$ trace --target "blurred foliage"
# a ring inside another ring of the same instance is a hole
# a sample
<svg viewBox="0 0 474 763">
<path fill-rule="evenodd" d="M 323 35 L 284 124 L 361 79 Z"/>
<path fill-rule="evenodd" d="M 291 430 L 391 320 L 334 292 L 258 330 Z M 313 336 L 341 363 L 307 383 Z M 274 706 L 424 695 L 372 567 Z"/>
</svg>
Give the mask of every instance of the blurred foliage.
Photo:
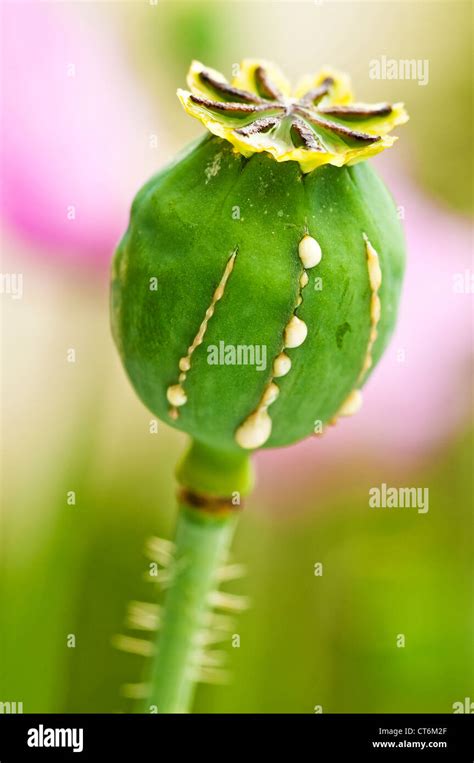
<svg viewBox="0 0 474 763">
<path fill-rule="evenodd" d="M 473 213 L 472 144 L 474 104 L 473 99 L 472 13 L 473 5 L 469 2 L 430 3 L 428 31 L 431 35 L 430 46 L 425 44 L 422 58 L 426 58 L 426 48 L 429 53 L 429 82 L 427 86 L 418 88 L 420 97 L 410 99 L 410 109 L 412 124 L 412 140 L 414 169 L 420 182 L 437 197 L 451 206 L 465 213 Z M 426 23 L 426 10 L 422 4 L 415 4 L 412 33 Z"/>
<path fill-rule="evenodd" d="M 472 535 L 468 531 L 472 524 L 470 503 L 472 472 L 470 436 L 417 476 L 417 484 L 430 486 L 430 511 L 424 516 L 413 510 L 368 509 L 366 493 L 350 494 L 336 505 L 318 506 L 317 490 L 313 498 L 315 511 L 292 523 L 273 524 L 246 515 L 237 539 L 236 558 L 248 563 L 249 573 L 245 588 L 254 603 L 251 611 L 242 617 L 237 629 L 241 636 L 241 648 L 230 650 L 235 680 L 230 688 L 202 689 L 197 710 L 215 712 L 314 712 L 315 705 L 323 705 L 323 712 L 452 712 L 452 703 L 472 694 Z M 405 634 L 406 648 L 397 648 L 397 634 Z M 323 576 L 314 576 L 314 563 L 323 563 Z"/>
<path fill-rule="evenodd" d="M 151 27 L 150 32 L 155 39 L 154 51 L 157 61 L 162 61 L 163 49 L 156 44 L 157 32 L 165 48 L 165 54 L 172 70 L 182 75 L 192 58 L 200 60 L 210 57 L 214 59 L 221 55 L 227 35 L 225 11 L 223 7 L 209 2 L 184 2 L 177 3 L 168 3 L 163 6 L 163 11 L 159 19 L 159 23 Z"/>
<path fill-rule="evenodd" d="M 142 80 L 148 83 L 151 100 L 155 102 L 162 129 L 169 132 L 168 140 L 178 146 L 196 133 L 189 121 L 184 119 L 176 95 L 176 88 L 186 86 L 186 75 L 191 60 L 220 61 L 225 55 L 229 42 L 229 12 L 224 3 L 204 0 L 182 0 L 175 2 L 161 1 L 155 6 L 128 6 L 125 10 L 125 26 L 123 32 L 132 52 L 133 62 Z"/>
<path fill-rule="evenodd" d="M 417 484 L 430 487 L 430 511 L 424 516 L 412 509 L 398 510 L 368 509 L 367 492 L 347 492 L 343 500 L 319 502 L 316 488 L 305 513 L 292 521 L 290 505 L 285 520 L 256 512 L 250 501 L 243 514 L 232 558 L 247 565 L 248 575 L 229 589 L 252 597 L 252 609 L 237 618 L 235 632 L 240 635 L 241 648 L 228 648 L 232 682 L 224 687 L 200 687 L 196 712 L 314 712 L 314 705 L 323 705 L 323 712 L 450 712 L 454 702 L 472 694 L 470 617 L 472 576 L 469 493 L 471 476 L 469 453 L 472 439 L 465 437 L 417 476 Z M 57 478 L 54 526 L 39 554 L 25 558 L 20 566 L 14 555 L 9 558 L 6 633 L 9 639 L 2 683 L 2 697 L 23 702 L 26 711 L 113 712 L 131 708 L 119 695 L 121 683 L 139 681 L 144 667 L 143 658 L 117 652 L 110 644 L 114 634 L 122 631 L 128 600 L 154 598 L 143 578 L 147 563 L 141 552 L 147 537 L 156 533 L 170 538 L 174 517 L 170 457 L 161 444 L 144 458 L 134 458 L 113 473 L 101 472 L 93 444 L 80 437 L 71 453 L 71 467 Z M 75 484 L 80 505 L 64 507 L 66 486 Z M 76 637 L 76 648 L 67 648 L 66 638 L 72 632 Z M 397 634 L 405 634 L 406 648 L 397 648 Z M 323 576 L 314 576 L 314 564 L 323 563 Z"/>
</svg>

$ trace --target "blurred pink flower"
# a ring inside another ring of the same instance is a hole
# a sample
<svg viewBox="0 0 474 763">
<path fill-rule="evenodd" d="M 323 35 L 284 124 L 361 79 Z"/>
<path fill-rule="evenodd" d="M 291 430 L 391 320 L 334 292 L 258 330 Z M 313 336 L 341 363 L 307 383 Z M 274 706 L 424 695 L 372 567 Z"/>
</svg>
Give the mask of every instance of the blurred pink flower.
<svg viewBox="0 0 474 763">
<path fill-rule="evenodd" d="M 363 391 L 364 405 L 356 416 L 339 420 L 337 426 L 328 428 L 323 437 L 311 438 L 290 448 L 261 452 L 258 457 L 258 471 L 261 494 L 269 493 L 273 505 L 278 495 L 288 511 L 288 491 L 298 486 L 301 491 L 326 487 L 345 486 L 346 481 L 356 481 L 358 469 L 366 474 L 369 467 L 372 479 L 402 476 L 451 436 L 470 415 L 472 402 L 468 372 L 472 358 L 472 318 L 469 279 L 472 275 L 472 229 L 467 221 L 437 206 L 410 185 L 408 180 L 384 168 L 383 175 L 405 217 L 403 222 L 407 240 L 408 259 L 398 324 L 390 345 Z M 464 281 L 467 288 L 462 294 L 456 290 Z"/>
<path fill-rule="evenodd" d="M 93 11 L 78 14 L 70 4 L 36 3 L 2 3 L 2 105 L 3 117 L 1 151 L 2 188 L 2 215 L 11 228 L 52 253 L 94 264 L 107 264 L 116 241 L 126 227 L 131 197 L 149 173 L 146 161 L 158 163 L 157 153 L 149 150 L 149 133 L 156 133 L 156 127 L 125 63 L 126 57 L 102 17 Z"/>
</svg>

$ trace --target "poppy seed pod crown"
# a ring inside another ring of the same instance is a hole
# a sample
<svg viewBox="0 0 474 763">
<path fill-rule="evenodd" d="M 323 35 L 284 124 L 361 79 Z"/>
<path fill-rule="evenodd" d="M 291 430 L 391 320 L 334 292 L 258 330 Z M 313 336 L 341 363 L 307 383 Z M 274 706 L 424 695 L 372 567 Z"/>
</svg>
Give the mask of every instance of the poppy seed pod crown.
<svg viewBox="0 0 474 763">
<path fill-rule="evenodd" d="M 204 124 L 209 132 L 148 182 L 134 199 L 129 226 L 117 250 L 112 273 L 112 322 L 114 336 L 130 380 L 146 406 L 163 421 L 186 432 L 205 445 L 228 452 L 287 445 L 318 431 L 341 415 L 353 413 L 361 406 L 360 390 L 381 355 L 394 328 L 404 265 L 404 243 L 394 201 L 366 159 L 394 143 L 388 132 L 408 119 L 402 105 L 353 103 L 347 77 L 328 69 L 303 81 L 292 95 L 284 76 L 270 63 L 246 60 L 231 84 L 220 74 L 194 61 L 188 76 L 189 91 L 177 91 L 185 110 Z"/>
</svg>

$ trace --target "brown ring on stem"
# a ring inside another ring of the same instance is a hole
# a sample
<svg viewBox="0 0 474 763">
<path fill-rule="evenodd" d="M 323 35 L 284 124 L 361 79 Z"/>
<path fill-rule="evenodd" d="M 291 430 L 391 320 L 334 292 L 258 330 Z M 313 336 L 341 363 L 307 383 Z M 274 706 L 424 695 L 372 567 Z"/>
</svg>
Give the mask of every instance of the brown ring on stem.
<svg viewBox="0 0 474 763">
<path fill-rule="evenodd" d="M 194 509 L 215 515 L 233 513 L 242 509 L 242 503 L 235 505 L 231 497 L 220 497 L 198 492 L 183 487 L 178 489 L 177 497 L 179 502 Z"/>
</svg>

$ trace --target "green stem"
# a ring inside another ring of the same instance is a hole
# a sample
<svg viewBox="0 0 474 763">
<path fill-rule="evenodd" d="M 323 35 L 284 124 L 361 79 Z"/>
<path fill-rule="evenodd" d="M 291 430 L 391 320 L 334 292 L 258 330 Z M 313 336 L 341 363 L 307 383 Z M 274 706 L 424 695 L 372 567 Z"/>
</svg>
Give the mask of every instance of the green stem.
<svg viewBox="0 0 474 763">
<path fill-rule="evenodd" d="M 151 690 L 144 709 L 148 713 L 152 707 L 157 713 L 182 713 L 190 711 L 200 670 L 198 637 L 206 627 L 206 616 L 210 611 L 210 595 L 217 587 L 219 569 L 225 561 L 235 528 L 237 517 L 235 501 L 250 490 L 252 483 L 250 462 L 247 454 L 223 454 L 194 442 L 178 470 L 178 477 L 184 489 L 181 494 L 170 585 L 166 591 L 156 645 L 157 649 L 151 676 Z"/>
<path fill-rule="evenodd" d="M 176 536 L 176 550 L 173 584 L 167 592 L 157 646 L 158 651 L 152 675 L 149 705 L 155 705 L 158 713 L 181 713 L 189 710 L 193 698 L 197 668 L 195 664 L 198 652 L 196 638 L 205 626 L 205 616 L 209 609 L 208 598 L 216 586 L 216 572 L 225 559 L 236 523 L 236 516 L 229 514 L 223 518 L 207 516 L 201 511 L 181 505 Z"/>
</svg>

